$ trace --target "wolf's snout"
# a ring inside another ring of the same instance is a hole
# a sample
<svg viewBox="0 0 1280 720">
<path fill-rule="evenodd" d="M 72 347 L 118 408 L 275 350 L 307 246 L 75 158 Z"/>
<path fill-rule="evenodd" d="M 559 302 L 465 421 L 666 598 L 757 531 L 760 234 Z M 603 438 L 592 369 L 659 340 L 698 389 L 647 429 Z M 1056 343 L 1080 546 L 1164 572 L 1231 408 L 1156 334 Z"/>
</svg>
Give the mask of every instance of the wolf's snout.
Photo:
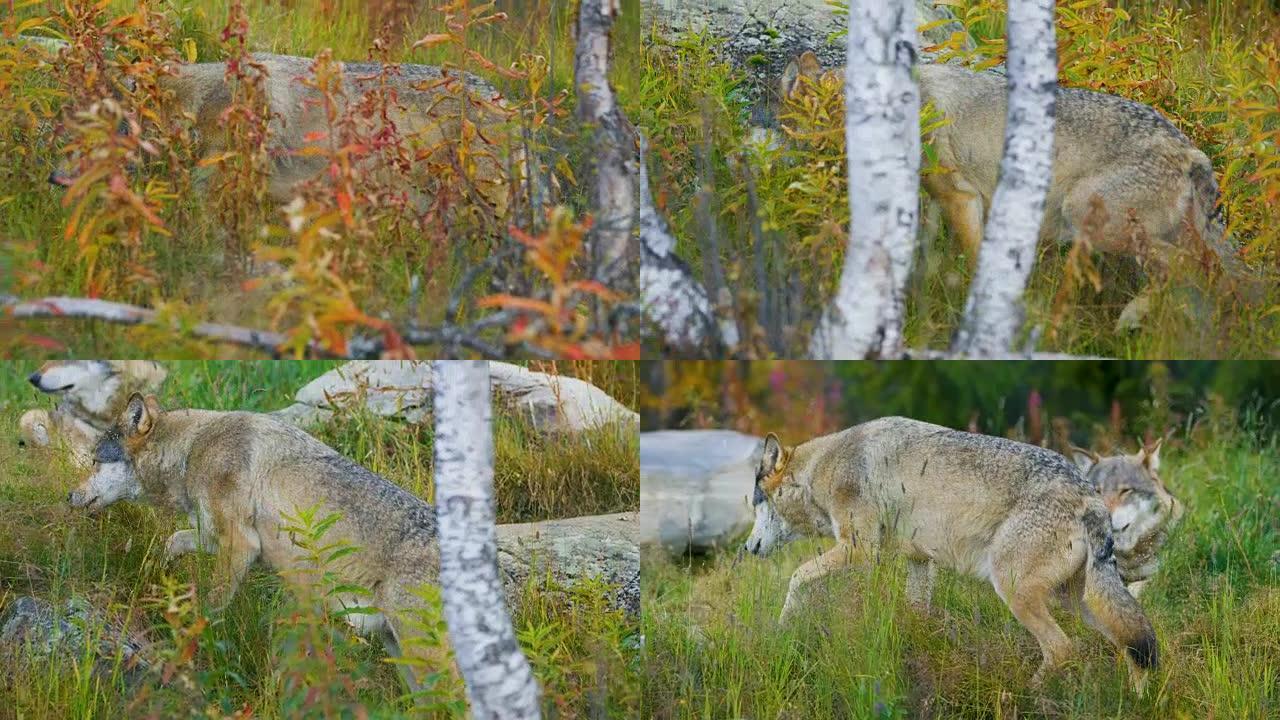
<svg viewBox="0 0 1280 720">
<path fill-rule="evenodd" d="M 762 541 L 758 539 L 753 542 L 748 542 L 746 547 L 748 551 L 753 555 L 759 555 Z"/>
<path fill-rule="evenodd" d="M 34 372 L 29 375 L 27 379 L 35 387 L 39 388 L 42 377 L 39 372 Z"/>
<path fill-rule="evenodd" d="M 48 183 L 63 187 L 69 187 L 74 183 L 71 177 L 54 169 L 48 176 Z"/>
</svg>

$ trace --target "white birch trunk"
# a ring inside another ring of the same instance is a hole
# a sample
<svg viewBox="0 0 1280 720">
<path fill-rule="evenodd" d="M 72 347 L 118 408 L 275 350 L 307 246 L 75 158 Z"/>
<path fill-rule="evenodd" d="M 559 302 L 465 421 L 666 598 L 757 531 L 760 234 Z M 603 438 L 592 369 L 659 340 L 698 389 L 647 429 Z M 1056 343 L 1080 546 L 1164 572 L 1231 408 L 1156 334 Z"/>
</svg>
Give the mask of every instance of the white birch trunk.
<svg viewBox="0 0 1280 720">
<path fill-rule="evenodd" d="M 919 122 L 920 94 L 911 73 L 914 60 L 915 10 L 912 0 L 854 0 L 850 2 L 846 78 L 846 134 L 851 222 L 848 248 L 837 294 L 824 313 L 811 341 L 811 356 L 820 359 L 849 359 L 896 356 L 902 352 L 906 285 L 911 270 L 917 226 L 920 148 Z"/>
<path fill-rule="evenodd" d="M 646 141 L 641 137 L 639 177 L 639 215 L 641 251 L 640 287 L 646 315 L 660 328 L 665 345 L 677 354 L 715 354 L 718 345 L 731 348 L 738 344 L 737 328 L 731 320 L 716 321 L 714 311 L 705 288 L 696 280 L 688 266 L 675 253 L 676 241 L 665 220 L 656 210 L 648 184 Z M 719 328 L 719 343 L 710 342 Z"/>
<path fill-rule="evenodd" d="M 610 31 L 620 7 L 620 0 L 584 0 L 580 3 L 575 54 L 575 81 L 578 99 L 578 115 L 581 121 L 595 126 L 595 196 L 593 209 L 596 214 L 594 232 L 598 279 L 610 285 L 625 273 L 628 255 L 634 258 L 632 225 L 636 209 L 633 177 L 626 169 L 626 161 L 634 151 L 634 140 L 628 123 L 618 108 L 608 77 L 610 54 Z"/>
<path fill-rule="evenodd" d="M 498 571 L 493 502 L 494 452 L 491 419 L 489 370 L 485 361 L 437 361 L 433 363 L 435 423 L 435 486 L 440 548 L 440 581 L 448 632 L 466 688 L 472 716 L 480 720 L 501 719 L 522 720 L 540 717 L 538 685 L 516 640 Z"/>
<path fill-rule="evenodd" d="M 1057 82 L 1053 0 L 1014 0 L 1009 3 L 1007 76 L 1009 91 L 1004 150 L 999 179 L 986 225 L 976 275 L 967 301 L 964 320 L 953 349 L 967 356 L 1002 355 L 1010 351 L 1023 322 L 1023 296 L 1035 256 L 1036 246 L 1052 172 L 1055 103 Z"/>
</svg>

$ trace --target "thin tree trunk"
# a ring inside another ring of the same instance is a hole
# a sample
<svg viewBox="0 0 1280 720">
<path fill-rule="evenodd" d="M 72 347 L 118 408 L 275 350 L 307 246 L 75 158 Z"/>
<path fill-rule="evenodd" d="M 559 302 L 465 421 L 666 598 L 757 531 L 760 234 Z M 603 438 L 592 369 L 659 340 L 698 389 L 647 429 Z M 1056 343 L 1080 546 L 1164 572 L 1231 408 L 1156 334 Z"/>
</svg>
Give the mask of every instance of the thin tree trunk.
<svg viewBox="0 0 1280 720">
<path fill-rule="evenodd" d="M 1009 2 L 1007 75 L 1009 91 L 1004 150 L 999 180 L 986 225 L 977 271 L 966 306 L 965 317 L 953 349 L 968 356 L 1009 353 L 1023 322 L 1023 296 L 1035 257 L 1035 251 L 1052 172 L 1055 103 L 1057 83 L 1054 20 L 1055 10 L 1053 0 L 1017 0 Z"/>
<path fill-rule="evenodd" d="M 611 286 L 625 277 L 629 258 L 635 255 L 633 247 L 633 225 L 636 209 L 634 182 L 626 167 L 626 160 L 634 156 L 634 135 L 619 108 L 608 78 L 610 51 L 610 32 L 620 8 L 620 0 L 582 0 L 579 10 L 574 67 L 578 98 L 578 116 L 581 121 L 595 126 L 595 196 L 594 200 L 595 224 L 593 231 L 596 240 L 594 248 L 597 265 L 597 279 Z"/>
<path fill-rule="evenodd" d="M 498 719 L 524 720 L 540 717 L 540 690 L 515 637 L 498 571 L 493 500 L 494 451 L 491 418 L 489 369 L 486 361 L 435 361 L 432 366 L 435 416 L 435 487 L 440 549 L 440 580 L 448 631 L 465 683 L 473 717 L 481 720 Z"/>
<path fill-rule="evenodd" d="M 850 3 L 846 77 L 846 135 L 851 222 L 848 247 L 839 287 L 831 305 L 826 309 L 811 341 L 811 356 L 822 359 L 859 358 L 898 355 L 903 347 L 902 329 L 905 312 L 905 292 L 912 265 L 917 224 L 920 148 L 919 123 L 920 95 L 910 71 L 914 62 L 915 10 L 911 0 L 855 0 Z"/>
</svg>

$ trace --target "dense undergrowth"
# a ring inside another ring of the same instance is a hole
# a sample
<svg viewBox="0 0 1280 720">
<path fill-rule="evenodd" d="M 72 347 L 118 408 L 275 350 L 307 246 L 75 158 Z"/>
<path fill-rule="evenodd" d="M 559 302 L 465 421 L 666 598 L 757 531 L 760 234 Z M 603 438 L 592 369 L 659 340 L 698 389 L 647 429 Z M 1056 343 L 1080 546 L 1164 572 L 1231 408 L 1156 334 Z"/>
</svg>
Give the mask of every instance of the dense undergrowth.
<svg viewBox="0 0 1280 720">
<path fill-rule="evenodd" d="M 1072 614 L 1054 612 L 1075 647 L 1075 656 L 1038 688 L 1029 683 L 1040 660 L 1040 648 L 984 581 L 942 569 L 927 615 L 911 607 L 904 596 L 905 561 L 893 554 L 809 588 L 796 622 L 783 629 L 776 623 L 792 571 L 830 545 L 830 541 L 802 540 L 766 559 L 748 557 L 735 564 L 733 549 L 705 557 L 674 560 L 647 551 L 642 560 L 642 628 L 646 641 L 644 718 L 1079 718 L 1267 718 L 1280 713 L 1280 507 L 1276 436 L 1249 412 L 1240 417 L 1221 407 L 1166 442 L 1161 465 L 1162 480 L 1185 503 L 1186 513 L 1163 549 L 1161 568 L 1140 598 L 1160 642 L 1160 665 L 1142 698 L 1129 690 L 1126 668 L 1109 643 Z M 804 426 L 805 416 L 793 416 L 793 424 Z"/>
<path fill-rule="evenodd" d="M 120 503 L 93 517 L 66 506 L 67 491 L 82 479 L 59 455 L 17 447 L 17 419 L 23 410 L 48 403 L 23 381 L 30 368 L 13 362 L 0 377 L 0 597 L 0 608 L 22 595 L 36 595 L 59 606 L 68 598 L 87 601 L 142 640 L 160 676 L 130 687 L 123 667 L 109 668 L 105 675 L 90 674 L 91 662 L 0 660 L 0 718 L 131 717 L 395 717 L 411 714 L 403 683 L 379 643 L 362 640 L 341 621 L 320 611 L 319 597 L 284 590 L 279 575 L 254 569 L 224 613 L 212 618 L 201 613 L 197 598 L 212 569 L 212 558 L 189 556 L 166 565 L 163 542 L 181 521 L 169 512 L 141 504 Z M 518 637 L 544 689 L 546 713 L 561 717 L 634 717 L 639 691 L 637 625 L 605 602 L 612 588 L 588 579 L 562 594 L 534 584 L 525 589 L 515 621 Z M 636 509 L 639 489 L 636 437 L 607 429 L 578 438 L 543 439 L 520 420 L 498 413 L 495 418 L 497 521 L 524 522 Z M 289 405 L 296 388 L 330 368 L 328 362 L 173 362 L 160 399 L 165 406 L 268 411 Z M 311 432 L 343 453 L 424 498 L 432 498 L 431 428 L 382 419 L 363 411 L 344 411 Z M 593 381 L 623 402 L 635 406 L 636 378 L 629 365 L 560 364 L 557 370 Z M 462 717 L 463 691 L 443 676 L 428 698 L 433 717 Z M 323 546 L 320 518 L 297 518 L 298 538 Z M 414 620 L 434 627 L 441 621 L 435 604 Z"/>
<path fill-rule="evenodd" d="M 157 322 L 133 328 L 39 321 L 0 325 L 0 354 L 22 357 L 69 351 L 114 356 L 212 357 L 245 352 L 194 339 L 188 330 L 201 319 L 284 331 L 287 353 L 301 354 L 309 341 L 341 354 L 354 334 L 379 337 L 392 355 L 410 353 L 399 336 L 407 328 L 465 325 L 495 308 L 510 316 L 484 330 L 494 341 L 557 357 L 635 355 L 636 349 L 610 325 L 606 312 L 624 296 L 592 283 L 593 263 L 584 240 L 590 172 L 584 131 L 573 116 L 573 3 L 560 0 L 425 3 L 334 0 L 215 2 L 39 2 L 10 3 L 0 20 L 0 151 L 7 159 L 0 180 L 0 294 L 84 296 L 141 304 L 162 311 Z M 302 138 L 269 123 L 270 76 L 248 55 L 256 51 L 301 56 L 312 62 L 305 83 L 319 95 L 327 126 Z M 396 62 L 443 66 L 477 75 L 501 91 L 502 105 L 479 101 L 456 80 L 430 86 L 447 99 L 434 106 L 443 136 L 436 141 L 387 120 L 415 79 L 398 74 Z M 179 63 L 226 61 L 230 97 L 211 113 L 181 105 L 168 78 Z M 287 207 L 266 197 L 272 166 L 283 154 L 323 163 L 328 170 L 294 188 L 299 199 Z M 338 83 L 337 61 L 383 63 L 357 97 Z M 635 52 L 634 14 L 625 14 L 614 33 L 619 58 Z M 64 51 L 15 40 L 18 35 L 68 41 Z M 64 169 L 77 181 L 65 190 L 48 183 L 50 171 Z M 496 203 L 483 187 L 508 187 L 511 197 Z M 226 142 L 223 152 L 200 151 L 214 134 Z M 616 88 L 625 97 L 632 84 L 627 73 L 617 73 Z"/>
<path fill-rule="evenodd" d="M 1155 106 L 1210 157 L 1217 175 L 1230 236 L 1246 263 L 1269 277 L 1262 288 L 1244 288 L 1220 276 L 1209 255 L 1196 249 L 1169 257 L 1167 273 L 1141 267 L 1131 258 L 1109 257 L 1043 244 L 1027 295 L 1028 326 L 1040 329 L 1040 350 L 1124 358 L 1270 357 L 1280 342 L 1280 292 L 1274 275 L 1280 256 L 1280 173 L 1279 45 L 1280 13 L 1267 2 L 1090 2 L 1058 3 L 1059 76 L 1062 84 L 1116 94 Z M 801 101 L 776 109 L 785 141 L 777 148 L 753 138 L 754 117 L 743 76 L 717 54 L 718 39 L 691 35 L 673 44 L 648 27 L 635 123 L 652 137 L 658 203 L 673 221 L 681 254 L 711 288 L 732 288 L 719 296 L 722 310 L 739 318 L 744 356 L 794 357 L 805 350 L 809 333 L 838 283 L 849 216 L 844 170 L 843 101 L 839 79 L 810 86 Z M 918 252 L 908 299 L 907 340 L 910 347 L 945 348 L 959 322 L 968 292 L 970 258 L 939 222 Z M 1005 53 L 1003 0 L 963 0 L 947 3 L 977 42 L 976 52 L 941 45 L 930 50 L 986 68 Z M 1149 288 L 1152 306 L 1139 330 L 1118 330 L 1115 323 L 1123 307 L 1142 289 Z M 814 37 L 812 46 L 839 40 Z M 925 113 L 921 125 L 939 121 Z"/>
</svg>

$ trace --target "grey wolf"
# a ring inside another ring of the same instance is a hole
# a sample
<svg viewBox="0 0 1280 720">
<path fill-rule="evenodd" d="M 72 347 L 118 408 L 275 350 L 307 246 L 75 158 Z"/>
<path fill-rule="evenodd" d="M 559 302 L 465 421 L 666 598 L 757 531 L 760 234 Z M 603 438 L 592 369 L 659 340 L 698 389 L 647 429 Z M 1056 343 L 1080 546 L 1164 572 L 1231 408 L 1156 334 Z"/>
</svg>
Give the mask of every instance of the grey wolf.
<svg viewBox="0 0 1280 720">
<path fill-rule="evenodd" d="M 399 101 L 391 107 L 388 117 L 402 137 L 409 138 L 424 157 L 438 157 L 448 152 L 463 132 L 464 112 L 473 144 L 471 156 L 458 162 L 473 163 L 476 190 L 499 216 L 505 213 L 508 200 L 508 180 L 499 145 L 508 116 L 499 93 L 489 83 L 469 73 L 453 73 L 461 78 L 461 89 L 477 102 L 466 108 L 458 95 L 445 85 L 443 70 L 433 66 L 402 64 L 399 76 L 388 76 Z M 323 155 L 297 153 L 308 146 L 317 146 L 316 138 L 326 138 L 330 129 L 322 94 L 302 81 L 312 77 L 312 58 L 256 53 L 250 57 L 266 70 L 265 91 L 271 117 L 268 152 L 274 160 L 268 190 L 273 201 L 283 204 L 292 199 L 296 183 L 321 175 L 330 163 Z M 192 119 L 198 156 L 214 156 L 228 151 L 224 116 L 232 101 L 232 89 L 227 81 L 225 62 L 179 64 L 172 75 L 161 76 L 160 87 L 173 93 L 176 107 Z M 338 114 L 360 100 L 366 91 L 377 86 L 381 64 L 335 62 L 341 73 L 341 95 L 335 98 Z M 65 167 L 51 174 L 50 181 L 61 186 L 73 183 L 75 172 Z"/>
<path fill-rule="evenodd" d="M 1055 112 L 1054 160 L 1040 240 L 1071 244 L 1086 236 L 1096 250 L 1166 267 L 1175 247 L 1185 247 L 1196 235 L 1218 255 L 1225 271 L 1240 278 L 1246 270 L 1224 238 L 1225 226 L 1218 203 L 1219 191 L 1210 160 L 1179 130 L 1152 107 L 1109 94 L 1059 87 Z M 920 64 L 917 69 L 922 102 L 932 104 L 946 120 L 926 137 L 943 172 L 923 174 L 921 184 L 941 209 L 950 232 L 963 243 L 972 269 L 976 262 L 1003 155 L 1007 100 L 1006 80 L 1002 75 L 943 64 Z M 784 69 L 779 90 L 784 103 L 803 90 L 802 79 L 821 82 L 844 69 L 823 72 L 814 53 L 806 51 Z M 1194 233 L 1185 232 L 1188 221 Z"/>
<path fill-rule="evenodd" d="M 1033 677 L 1037 682 L 1071 654 L 1071 643 L 1048 611 L 1055 597 L 1109 639 L 1126 658 L 1134 686 L 1142 692 L 1148 670 L 1158 664 L 1156 635 L 1138 603 L 1127 591 L 1116 568 L 1110 517 L 1102 500 L 1072 463 L 1056 452 L 1005 439 L 963 432 L 905 418 L 888 416 L 786 448 L 773 433 L 765 438 L 752 501 L 757 518 L 743 550 L 762 557 L 797 536 L 833 536 L 836 546 L 800 566 L 792 575 L 781 617 L 783 623 L 796 612 L 799 592 L 810 583 L 891 546 L 908 558 L 907 594 L 915 605 L 927 607 L 936 565 L 988 580 L 1016 618 L 1038 640 L 1044 660 Z"/>
<path fill-rule="evenodd" d="M 152 393 L 158 390 L 168 373 L 159 363 L 148 361 L 54 361 L 46 363 L 28 377 L 29 382 L 39 390 L 59 398 L 55 410 L 34 409 L 27 411 L 19 420 L 20 442 L 37 447 L 61 446 L 69 451 L 74 463 L 81 467 L 89 466 L 94 445 L 100 436 L 121 413 L 132 391 Z"/>
<path fill-rule="evenodd" d="M 1082 448 L 1072 448 L 1073 459 L 1089 481 L 1096 485 L 1110 514 L 1118 570 L 1130 593 L 1136 598 L 1159 566 L 1158 553 L 1166 542 L 1169 532 L 1181 518 L 1184 510 L 1181 502 L 1169 492 L 1158 475 L 1160 444 L 1151 449 L 1141 448 L 1136 454 L 1104 457 Z"/>
<path fill-rule="evenodd" d="M 92 474 L 68 497 L 71 506 L 96 511 L 119 500 L 140 498 L 188 516 L 194 528 L 176 531 L 166 540 L 165 553 L 170 558 L 201 549 L 217 554 L 209 604 L 216 609 L 224 607 L 252 565 L 259 561 L 284 575 L 305 565 L 307 553 L 292 541 L 283 516 L 319 506 L 321 518 L 334 512 L 341 516 L 324 537 L 326 542 L 343 541 L 357 549 L 327 566 L 344 585 L 360 586 L 373 594 L 338 592 L 331 597 L 335 608 L 377 608 L 344 616 L 360 633 L 381 637 L 389 652 L 440 663 L 441 670 L 453 672 L 440 649 L 411 641 L 421 633 L 402 613 L 423 605 L 417 589 L 438 582 L 439 562 L 435 509 L 428 503 L 345 457 L 298 428 L 260 413 L 193 410 L 163 411 L 154 397 L 133 393 L 119 419 L 102 436 L 94 450 Z M 400 665 L 406 681 L 416 691 L 422 684 L 407 666 Z"/>
</svg>

